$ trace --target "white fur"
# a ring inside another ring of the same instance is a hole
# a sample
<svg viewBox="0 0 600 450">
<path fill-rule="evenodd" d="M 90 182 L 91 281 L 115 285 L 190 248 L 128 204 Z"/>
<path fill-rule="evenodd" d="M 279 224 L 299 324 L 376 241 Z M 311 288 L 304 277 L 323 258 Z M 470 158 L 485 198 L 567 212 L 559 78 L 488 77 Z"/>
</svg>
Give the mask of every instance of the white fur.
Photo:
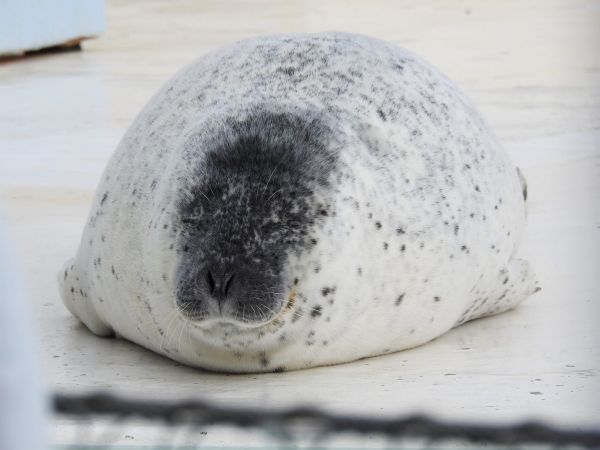
<svg viewBox="0 0 600 450">
<path fill-rule="evenodd" d="M 525 218 L 525 206 L 518 174 L 507 156 L 474 108 L 443 75 L 407 51 L 367 37 L 340 33 L 325 33 L 313 35 L 285 35 L 246 40 L 202 57 L 176 75 L 154 97 L 131 126 L 111 160 L 100 183 L 78 253 L 59 275 L 63 300 L 69 310 L 99 336 L 114 333 L 183 363 L 210 369 L 241 372 L 250 371 L 288 370 L 347 361 L 421 345 L 465 321 L 510 309 L 535 291 L 535 279 L 527 264 L 515 255 Z M 312 232 L 319 244 L 299 255 L 290 253 L 286 267 L 287 298 L 295 292 L 296 304 L 282 312 L 278 323 L 255 329 L 215 323 L 211 326 L 192 323 L 176 310 L 173 283 L 177 254 L 170 246 L 178 235 L 173 202 L 190 186 L 192 159 L 203 157 L 188 150 L 190 139 L 200 145 L 209 141 L 215 130 L 224 128 L 222 117 L 250 114 L 254 106 L 266 104 L 283 110 L 309 108 L 325 111 L 337 131 L 330 144 L 339 157 L 331 179 L 333 189 L 325 189 L 315 194 L 336 211 Z M 298 67 L 299 55 L 316 55 L 314 60 Z M 311 75 L 291 85 L 291 78 L 308 69 Z M 323 286 L 335 287 L 335 293 L 323 294 Z M 295 67 L 293 76 L 276 69 Z M 320 315 L 310 314 L 319 305 Z"/>
</svg>

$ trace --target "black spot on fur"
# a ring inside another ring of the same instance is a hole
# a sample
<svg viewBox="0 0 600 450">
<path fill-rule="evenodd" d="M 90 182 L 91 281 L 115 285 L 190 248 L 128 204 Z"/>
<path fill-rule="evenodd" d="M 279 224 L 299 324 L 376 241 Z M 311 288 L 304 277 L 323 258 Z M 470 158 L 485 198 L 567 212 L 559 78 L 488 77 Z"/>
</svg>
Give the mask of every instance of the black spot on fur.
<svg viewBox="0 0 600 450">
<path fill-rule="evenodd" d="M 311 317 L 315 318 L 321 316 L 322 314 L 322 307 L 319 305 L 315 305 L 317 306 L 314 306 L 311 312 Z"/>
<path fill-rule="evenodd" d="M 291 322 L 294 323 L 299 320 L 302 316 L 303 312 L 302 308 L 299 307 L 297 310 L 295 310 L 292 316 Z"/>
<path fill-rule="evenodd" d="M 103 205 L 106 201 L 108 197 L 109 192 L 108 191 L 104 193 L 102 198 L 100 202 L 100 205 Z"/>
<path fill-rule="evenodd" d="M 278 72 L 284 73 L 289 76 L 293 76 L 295 72 L 295 68 L 291 67 L 286 67 L 288 68 L 278 68 L 277 71 Z"/>
<path fill-rule="evenodd" d="M 266 367 L 269 365 L 269 361 L 267 358 L 265 353 L 263 352 L 262 352 L 259 357 L 259 360 L 262 367 Z"/>
<path fill-rule="evenodd" d="M 382 228 L 382 224 L 378 221 L 374 223 L 376 224 L 375 225 L 376 229 L 380 229 Z"/>
<path fill-rule="evenodd" d="M 386 115 L 384 113 L 381 109 L 377 109 L 377 113 L 381 119 L 385 122 L 387 121 Z"/>
<path fill-rule="evenodd" d="M 394 305 L 397 306 L 399 306 L 402 302 L 404 298 L 405 294 L 406 293 L 401 293 L 395 301 Z"/>
</svg>

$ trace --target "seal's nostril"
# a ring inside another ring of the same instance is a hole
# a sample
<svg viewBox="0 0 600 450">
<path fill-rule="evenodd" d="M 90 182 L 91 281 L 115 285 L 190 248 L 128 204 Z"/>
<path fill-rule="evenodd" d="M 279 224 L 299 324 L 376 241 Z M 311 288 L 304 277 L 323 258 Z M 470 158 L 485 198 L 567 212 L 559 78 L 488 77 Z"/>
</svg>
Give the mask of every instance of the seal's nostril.
<svg viewBox="0 0 600 450">
<path fill-rule="evenodd" d="M 206 278 L 207 284 L 209 288 L 209 292 L 212 294 L 214 293 L 215 287 L 215 280 L 210 270 L 207 270 L 206 274 Z"/>
<path fill-rule="evenodd" d="M 235 273 L 226 270 L 212 267 L 205 270 L 205 281 L 209 294 L 219 299 L 224 299 L 228 294 L 231 289 Z"/>
<path fill-rule="evenodd" d="M 226 277 L 223 291 L 225 295 L 227 295 L 232 283 L 232 281 L 235 275 L 235 273 L 232 273 L 232 274 L 227 277 Z"/>
</svg>

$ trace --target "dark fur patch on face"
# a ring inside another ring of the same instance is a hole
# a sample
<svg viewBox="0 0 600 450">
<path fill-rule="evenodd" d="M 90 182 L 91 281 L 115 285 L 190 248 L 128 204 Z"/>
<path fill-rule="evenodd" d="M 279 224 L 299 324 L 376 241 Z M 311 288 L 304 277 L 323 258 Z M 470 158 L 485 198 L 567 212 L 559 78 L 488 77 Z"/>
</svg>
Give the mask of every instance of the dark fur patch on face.
<svg viewBox="0 0 600 450">
<path fill-rule="evenodd" d="M 263 322 L 274 316 L 282 306 L 286 281 L 281 278 L 287 254 L 313 248 L 318 242 L 311 236 L 313 228 L 328 218 L 324 212 L 333 206 L 319 202 L 314 194 L 328 187 L 329 175 L 337 157 L 327 144 L 332 133 L 319 116 L 302 112 L 276 113 L 257 109 L 245 119 L 228 118 L 219 134 L 211 139 L 190 139 L 187 144 L 191 161 L 199 160 L 190 181 L 189 191 L 184 194 L 177 204 L 181 232 L 179 247 L 189 249 L 179 257 L 177 296 L 180 308 L 196 319 L 219 316 L 227 317 L 246 322 Z"/>
</svg>

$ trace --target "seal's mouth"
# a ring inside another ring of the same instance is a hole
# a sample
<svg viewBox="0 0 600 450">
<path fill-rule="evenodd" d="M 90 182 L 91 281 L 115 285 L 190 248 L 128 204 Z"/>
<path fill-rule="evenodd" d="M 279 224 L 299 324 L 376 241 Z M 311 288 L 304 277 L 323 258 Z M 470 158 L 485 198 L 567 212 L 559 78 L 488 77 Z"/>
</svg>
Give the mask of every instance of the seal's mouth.
<svg viewBox="0 0 600 450">
<path fill-rule="evenodd" d="M 180 307 L 179 305 L 179 312 L 185 319 L 191 321 L 192 326 L 203 329 L 226 328 L 249 329 L 255 329 L 265 327 L 282 319 L 287 314 L 293 309 L 296 303 L 297 294 L 296 285 L 289 292 L 281 306 L 276 313 L 272 313 L 273 309 L 269 308 L 271 314 L 258 317 L 254 316 L 245 316 L 243 307 L 241 314 L 239 308 L 234 310 L 230 308 L 222 308 L 212 311 L 207 310 L 201 311 L 196 311 Z M 254 309 L 258 308 L 254 305 Z"/>
</svg>

